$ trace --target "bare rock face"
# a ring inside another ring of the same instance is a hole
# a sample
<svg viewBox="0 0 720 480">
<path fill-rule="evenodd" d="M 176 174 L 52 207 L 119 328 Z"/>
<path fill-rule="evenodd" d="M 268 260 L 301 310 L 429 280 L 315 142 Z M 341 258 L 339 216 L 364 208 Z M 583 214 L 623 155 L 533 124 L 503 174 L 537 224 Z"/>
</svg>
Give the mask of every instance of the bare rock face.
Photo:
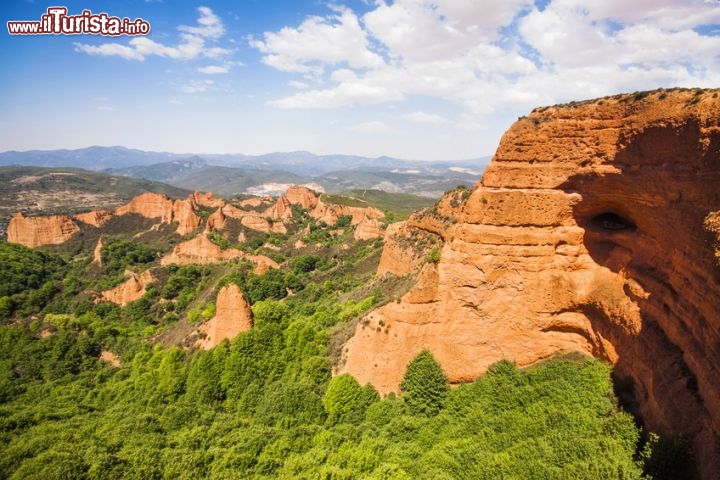
<svg viewBox="0 0 720 480">
<path fill-rule="evenodd" d="M 426 263 L 416 285 L 399 303 L 390 303 L 368 314 L 346 346 L 338 371 L 351 373 L 362 384 L 370 381 L 382 392 L 396 391 L 409 361 L 422 349 L 430 349 L 454 383 L 480 377 L 490 364 L 506 357 L 523 366 L 562 352 L 579 350 L 614 363 L 619 395 L 635 409 L 649 430 L 693 439 L 694 454 L 704 479 L 720 478 L 720 290 L 720 188 L 720 91 L 676 90 L 621 96 L 534 110 L 528 117 L 519 119 L 503 137 L 494 158 L 480 182 L 472 191 L 449 193 L 433 211 L 415 215 L 385 239 L 388 256 L 403 255 L 401 230 L 433 232 L 443 239 L 438 264 Z M 383 257 L 384 271 L 403 271 L 402 260 Z"/>
<path fill-rule="evenodd" d="M 172 215 L 173 221 L 178 222 L 177 234 L 184 235 L 191 233 L 200 225 L 201 221 L 200 217 L 195 214 L 193 203 L 187 200 L 176 200 L 173 204 Z"/>
<path fill-rule="evenodd" d="M 290 204 L 300 205 L 303 209 L 312 209 L 318 204 L 318 196 L 311 190 L 305 187 L 297 186 L 292 186 L 287 189 L 285 196 Z"/>
<path fill-rule="evenodd" d="M 267 211 L 266 215 L 273 219 L 278 220 L 286 220 L 292 218 L 293 215 L 290 201 L 285 196 L 281 195 L 278 199 L 274 206 Z"/>
<path fill-rule="evenodd" d="M 154 193 L 144 193 L 134 198 L 127 204 L 118 208 L 115 214 L 122 215 L 133 213 L 138 214 L 146 218 L 155 219 L 159 219 L 161 223 L 167 223 L 178 222 L 177 234 L 184 235 L 190 233 L 196 229 L 201 223 L 201 219 L 194 213 L 194 203 L 190 200 L 173 200 L 162 194 Z"/>
<path fill-rule="evenodd" d="M 252 230 L 268 233 L 272 231 L 272 227 L 273 223 L 266 218 L 258 214 L 254 214 L 250 215 L 247 214 L 241 218 L 241 224 L 245 227 Z"/>
<path fill-rule="evenodd" d="M 219 208 L 208 217 L 205 228 L 205 232 L 211 232 L 221 230 L 225 227 L 226 221 L 226 216 L 223 212 L 223 207 Z"/>
<path fill-rule="evenodd" d="M 390 274 L 398 276 L 404 276 L 418 271 L 427 260 L 427 254 L 434 248 L 439 248 L 443 239 L 433 232 L 429 232 L 418 228 L 412 227 L 405 221 L 390 224 L 385 231 L 385 242 L 377 271 L 377 277 L 382 277 Z"/>
<path fill-rule="evenodd" d="M 223 249 L 209 240 L 205 235 L 200 235 L 192 239 L 181 243 L 174 247 L 173 251 L 165 256 L 161 260 L 161 265 L 165 265 L 176 264 L 180 265 L 193 264 L 211 264 L 222 263 L 237 259 L 247 260 L 255 264 L 255 273 L 263 273 L 272 268 L 277 268 L 280 266 L 271 259 L 262 255 L 251 255 L 237 249 L 231 248 Z"/>
<path fill-rule="evenodd" d="M 263 205 L 272 201 L 272 198 L 268 197 L 251 197 L 253 198 L 246 199 L 240 202 L 239 205 L 244 208 L 257 208 L 263 206 Z"/>
<path fill-rule="evenodd" d="M 231 339 L 243 332 L 251 329 L 253 325 L 253 314 L 249 304 L 238 286 L 231 283 L 222 288 L 218 293 L 216 301 L 216 315 L 207 322 L 200 326 L 195 335 L 200 334 L 201 339 L 196 342 L 196 347 L 204 349 L 210 349 L 217 345 L 225 339 Z"/>
<path fill-rule="evenodd" d="M 356 225 L 365 219 L 380 219 L 384 218 L 384 213 L 376 208 L 370 207 L 357 207 L 333 204 L 326 204 L 320 198 L 314 208 L 309 215 L 319 221 L 323 221 L 329 225 L 334 225 L 340 216 L 352 216 L 351 224 Z"/>
<path fill-rule="evenodd" d="M 221 199 L 215 199 L 213 192 L 203 193 L 199 192 L 195 192 L 189 196 L 188 200 L 197 205 L 212 208 L 218 208 L 224 206 L 224 201 Z"/>
<path fill-rule="evenodd" d="M 73 218 L 82 222 L 86 224 L 91 225 L 97 228 L 101 227 L 114 216 L 114 212 L 109 210 L 97 210 L 84 213 L 74 215 Z"/>
<path fill-rule="evenodd" d="M 156 281 L 149 269 L 140 274 L 127 270 L 125 274 L 127 278 L 123 283 L 113 289 L 102 292 L 101 299 L 107 301 L 123 306 L 139 299 L 146 293 L 146 287 Z"/>
<path fill-rule="evenodd" d="M 26 217 L 21 213 L 17 213 L 11 220 L 8 226 L 7 235 L 8 242 L 20 244 L 32 248 L 44 245 L 62 244 L 73 236 L 75 233 L 80 231 L 79 227 L 71 217 L 63 215 L 56 215 L 40 217 Z"/>
<path fill-rule="evenodd" d="M 384 237 L 384 232 L 382 223 L 376 219 L 366 217 L 357 224 L 355 228 L 354 237 L 355 240 L 372 240 Z"/>
<path fill-rule="evenodd" d="M 127 204 L 116 209 L 116 215 L 123 215 L 133 213 L 138 214 L 146 218 L 157 219 L 164 223 L 172 223 L 172 217 L 173 201 L 165 195 L 157 193 L 148 192 L 135 197 Z"/>
<path fill-rule="evenodd" d="M 104 245 L 102 235 L 98 240 L 93 252 L 93 257 L 92 264 L 99 267 L 102 266 L 102 249 Z"/>
</svg>

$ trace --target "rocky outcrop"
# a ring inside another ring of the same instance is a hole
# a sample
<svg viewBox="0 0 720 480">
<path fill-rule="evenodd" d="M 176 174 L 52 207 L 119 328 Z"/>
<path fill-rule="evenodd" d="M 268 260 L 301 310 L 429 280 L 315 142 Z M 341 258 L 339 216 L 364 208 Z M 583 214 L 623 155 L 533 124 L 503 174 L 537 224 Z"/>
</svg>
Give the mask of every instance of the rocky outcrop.
<svg viewBox="0 0 720 480">
<path fill-rule="evenodd" d="M 99 267 L 102 266 L 102 249 L 104 245 L 102 235 L 98 240 L 93 252 L 93 259 L 91 264 Z"/>
<path fill-rule="evenodd" d="M 376 208 L 370 207 L 357 207 L 334 204 L 327 204 L 319 199 L 314 209 L 310 212 L 310 216 L 319 221 L 323 221 L 329 225 L 335 224 L 340 216 L 352 216 L 351 224 L 355 225 L 366 219 L 380 219 L 384 218 L 384 213 Z"/>
<path fill-rule="evenodd" d="M 365 217 L 355 226 L 354 239 L 362 241 L 371 240 L 383 237 L 384 233 L 383 226 L 379 220 Z"/>
<path fill-rule="evenodd" d="M 178 222 L 177 234 L 184 235 L 192 232 L 200 225 L 201 221 L 200 217 L 195 214 L 193 203 L 191 200 L 173 200 L 164 195 L 156 193 L 144 193 L 134 198 L 127 204 L 117 209 L 115 213 L 119 215 L 134 213 L 150 219 L 159 219 L 161 223 L 169 223 Z"/>
<path fill-rule="evenodd" d="M 226 222 L 226 216 L 223 212 L 223 207 L 219 208 L 208 217 L 205 228 L 205 232 L 211 232 L 224 229 L 225 228 Z"/>
<path fill-rule="evenodd" d="M 283 223 L 270 221 L 265 217 L 255 214 L 247 214 L 241 218 L 241 224 L 247 228 L 253 230 L 266 233 L 286 233 L 287 230 Z"/>
<path fill-rule="evenodd" d="M 274 206 L 269 209 L 265 214 L 270 218 L 276 220 L 287 220 L 293 217 L 292 209 L 291 204 L 285 196 L 281 195 L 278 199 Z"/>
<path fill-rule="evenodd" d="M 111 351 L 107 350 L 102 350 L 99 359 L 105 363 L 111 366 L 116 368 L 121 366 L 120 357 L 115 353 Z"/>
<path fill-rule="evenodd" d="M 76 222 L 70 217 L 65 215 L 56 215 L 40 217 L 25 217 L 22 213 L 18 213 L 13 217 L 9 223 L 7 233 L 7 242 L 20 244 L 32 248 L 44 245 L 62 244 L 68 240 L 76 233 L 80 231 L 80 229 Z"/>
<path fill-rule="evenodd" d="M 180 235 L 185 235 L 191 233 L 200 225 L 201 221 L 200 217 L 195 212 L 193 204 L 189 201 L 185 200 L 176 200 L 173 204 L 172 217 L 173 221 L 178 223 L 177 233 Z"/>
<path fill-rule="evenodd" d="M 299 186 L 292 186 L 287 189 L 285 196 L 290 203 L 298 205 L 305 209 L 312 209 L 318 204 L 318 196 L 311 190 L 305 187 Z"/>
<path fill-rule="evenodd" d="M 253 324 L 253 314 L 249 304 L 238 286 L 232 283 L 223 287 L 218 293 L 216 301 L 216 313 L 214 317 L 199 327 L 194 336 L 200 339 L 195 343 L 196 347 L 208 350 L 214 347 L 224 340 L 233 338 L 239 334 L 252 328 Z"/>
<path fill-rule="evenodd" d="M 86 224 L 91 225 L 97 228 L 101 227 L 114 216 L 114 212 L 109 210 L 97 210 L 84 213 L 78 214 L 73 215 L 73 218 L 82 222 Z"/>
<path fill-rule="evenodd" d="M 241 201 L 239 204 L 240 207 L 245 208 L 257 208 L 262 206 L 272 201 L 272 197 L 253 197 Z"/>
<path fill-rule="evenodd" d="M 345 347 L 338 371 L 352 373 L 361 384 L 371 382 L 382 392 L 396 391 L 409 361 L 424 348 L 431 350 L 454 383 L 480 377 L 489 365 L 505 357 L 523 366 L 566 351 L 582 351 L 612 362 L 620 396 L 640 415 L 648 430 L 691 438 L 703 479 L 720 478 L 720 293 L 720 265 L 717 258 L 720 169 L 720 91 L 675 90 L 613 97 L 534 110 L 528 117 L 519 119 L 504 136 L 481 182 L 468 192 L 451 192 L 433 211 L 413 216 L 404 228 L 436 233 L 443 239 L 439 261 L 423 266 L 417 285 L 397 303 L 389 303 L 368 315 Z M 384 259 L 387 271 L 402 270 L 401 261 Z M 386 249 L 402 254 L 398 238 L 387 242 Z"/>
<path fill-rule="evenodd" d="M 138 214 L 146 218 L 157 219 L 164 223 L 171 223 L 173 215 L 172 213 L 173 205 L 173 201 L 165 195 L 157 193 L 148 192 L 135 197 L 128 203 L 116 209 L 116 215 L 122 215 L 134 213 Z"/>
<path fill-rule="evenodd" d="M 204 235 L 200 235 L 192 239 L 181 243 L 175 246 L 172 252 L 168 254 L 161 259 L 161 265 L 165 265 L 176 264 L 180 265 L 191 264 L 214 264 L 228 262 L 236 259 L 249 261 L 254 264 L 256 273 L 263 273 L 272 268 L 277 268 L 280 266 L 271 259 L 262 255 L 251 255 L 237 249 L 231 248 L 224 249 L 212 242 Z"/>
<path fill-rule="evenodd" d="M 211 208 L 218 208 L 223 206 L 225 202 L 221 199 L 215 199 L 213 192 L 203 193 L 199 192 L 195 192 L 189 196 L 188 199 L 190 201 L 195 205 Z"/>
<path fill-rule="evenodd" d="M 115 288 L 101 292 L 101 300 L 108 301 L 123 306 L 139 299 L 145 294 L 147 286 L 157 281 L 149 269 L 140 274 L 127 270 L 125 271 L 126 280 L 121 284 Z"/>
<path fill-rule="evenodd" d="M 385 243 L 377 270 L 377 277 L 383 277 L 389 274 L 403 276 L 419 271 L 422 266 L 427 260 L 427 256 L 433 248 L 439 249 L 442 244 L 442 239 L 439 235 L 417 228 L 412 228 L 404 221 L 391 224 L 385 230 Z"/>
</svg>

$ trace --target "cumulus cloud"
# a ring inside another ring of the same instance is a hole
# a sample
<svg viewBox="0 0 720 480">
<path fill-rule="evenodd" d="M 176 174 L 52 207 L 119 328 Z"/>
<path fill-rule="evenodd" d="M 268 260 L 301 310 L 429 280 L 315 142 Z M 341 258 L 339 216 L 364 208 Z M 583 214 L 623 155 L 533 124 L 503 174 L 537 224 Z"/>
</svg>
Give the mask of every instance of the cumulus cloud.
<svg viewBox="0 0 720 480">
<path fill-rule="evenodd" d="M 192 35 L 207 38 L 211 38 L 216 39 L 221 37 L 225 31 L 224 26 L 220 18 L 208 7 L 201 6 L 197 8 L 201 16 L 197 19 L 198 26 L 186 26 L 182 25 L 178 27 L 178 30 L 188 33 Z"/>
<path fill-rule="evenodd" d="M 630 4 L 622 0 L 551 0 L 541 8 L 531 0 L 511 0 L 490 4 L 469 0 L 378 0 L 362 18 L 347 8 L 335 7 L 328 15 L 308 17 L 298 26 L 288 26 L 276 32 L 266 32 L 260 40 L 251 40 L 250 45 L 262 53 L 264 63 L 283 72 L 313 74 L 317 85 L 270 102 L 279 108 L 333 108 L 401 101 L 417 96 L 428 96 L 457 104 L 473 117 L 492 114 L 501 110 L 528 109 L 532 106 L 614 93 L 671 86 L 715 86 L 720 78 L 720 36 L 703 34 L 703 26 L 720 23 L 720 2 L 716 0 L 638 0 Z M 473 123 L 463 116 L 463 124 Z"/>
<path fill-rule="evenodd" d="M 325 65 L 347 64 L 354 68 L 375 68 L 383 65 L 383 59 L 369 49 L 367 35 L 361 26 L 357 16 L 347 8 L 335 7 L 335 13 L 327 17 L 311 16 L 296 28 L 286 27 L 277 32 L 265 32 L 262 40 L 250 39 L 250 45 L 265 54 L 263 58 L 264 63 L 279 70 L 288 72 L 313 73 L 321 73 Z"/>
<path fill-rule="evenodd" d="M 200 57 L 204 57 L 216 59 L 230 55 L 233 51 L 217 46 L 207 46 L 207 40 L 218 40 L 224 33 L 224 27 L 220 18 L 208 7 L 198 7 L 200 15 L 195 26 L 188 26 L 182 25 L 178 27 L 181 42 L 174 46 L 162 44 L 144 36 L 134 37 L 125 44 L 111 42 L 98 45 L 75 43 L 75 50 L 89 55 L 106 56 L 118 56 L 124 59 L 142 61 L 151 56 L 156 56 L 180 60 L 190 60 Z"/>
</svg>

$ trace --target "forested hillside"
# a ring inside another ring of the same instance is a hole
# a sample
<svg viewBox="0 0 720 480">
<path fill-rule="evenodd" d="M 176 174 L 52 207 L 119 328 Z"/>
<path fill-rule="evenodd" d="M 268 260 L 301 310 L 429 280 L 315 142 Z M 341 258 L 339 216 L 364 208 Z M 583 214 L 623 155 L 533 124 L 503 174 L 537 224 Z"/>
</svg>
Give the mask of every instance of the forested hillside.
<svg viewBox="0 0 720 480">
<path fill-rule="evenodd" d="M 375 277 L 383 240 L 355 240 L 350 216 L 339 216 L 333 225 L 309 216 L 308 210 L 294 204 L 286 233 L 256 233 L 232 224 L 207 236 L 217 246 L 269 257 L 280 266 L 259 273 L 248 260 L 239 259 L 211 264 L 163 265 L 159 259 L 182 239 L 170 229 L 122 231 L 120 227 L 148 229 L 148 224 L 123 217 L 106 232 L 95 256 L 91 242 L 76 242 L 35 250 L 0 242 L 0 419 L 0 478 L 18 479 L 306 478 L 356 479 L 477 478 L 618 479 L 641 478 L 646 466 L 652 474 L 658 468 L 632 417 L 620 409 L 613 393 L 609 366 L 588 358 L 557 358 L 522 371 L 508 361 L 500 362 L 476 382 L 451 387 L 432 354 L 423 351 L 408 367 L 400 394 L 381 398 L 371 385 L 359 385 L 350 375 L 331 375 L 343 344 L 365 312 L 383 303 L 397 301 L 413 282 L 409 277 Z M 215 315 L 217 291 L 229 283 L 237 284 L 252 306 L 253 328 L 206 351 L 187 340 L 192 329 Z M 152 271 L 154 281 L 140 298 L 122 305 L 102 300 L 99 293 L 122 283 L 127 271 Z M 245 240 L 237 241 L 238 228 Z"/>
</svg>

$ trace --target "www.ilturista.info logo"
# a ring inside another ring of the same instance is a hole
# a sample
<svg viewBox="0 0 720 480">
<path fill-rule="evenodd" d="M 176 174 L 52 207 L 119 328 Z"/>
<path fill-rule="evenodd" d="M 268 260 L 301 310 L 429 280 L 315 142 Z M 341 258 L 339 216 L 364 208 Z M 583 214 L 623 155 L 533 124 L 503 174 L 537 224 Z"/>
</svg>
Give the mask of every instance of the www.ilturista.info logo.
<svg viewBox="0 0 720 480">
<path fill-rule="evenodd" d="M 67 15 L 67 7 L 49 7 L 46 14 L 41 15 L 41 21 L 7 21 L 8 32 L 13 35 L 24 35 L 61 34 L 69 35 L 80 34 L 90 34 L 114 36 L 121 35 L 147 35 L 150 31 L 150 24 L 139 17 L 132 21 L 127 18 L 112 17 L 105 13 L 94 14 L 89 10 L 85 10 L 79 15 Z"/>
</svg>

